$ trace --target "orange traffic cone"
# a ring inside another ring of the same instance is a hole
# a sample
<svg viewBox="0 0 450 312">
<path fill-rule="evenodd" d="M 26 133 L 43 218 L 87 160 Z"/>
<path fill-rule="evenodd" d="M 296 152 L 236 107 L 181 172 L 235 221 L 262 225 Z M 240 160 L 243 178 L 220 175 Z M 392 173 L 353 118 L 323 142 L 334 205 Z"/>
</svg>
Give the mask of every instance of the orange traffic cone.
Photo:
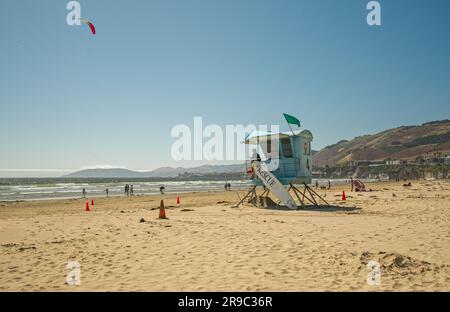
<svg viewBox="0 0 450 312">
<path fill-rule="evenodd" d="M 86 206 L 85 211 L 90 211 L 89 202 L 86 202 Z"/>
<path fill-rule="evenodd" d="M 91 205 L 94 206 L 94 199 L 91 200 Z"/>
<path fill-rule="evenodd" d="M 342 200 L 345 201 L 346 199 L 346 195 L 344 190 L 342 193 Z"/>
<path fill-rule="evenodd" d="M 180 204 L 180 199 L 178 195 L 177 198 L 176 203 L 179 204 Z"/>
<path fill-rule="evenodd" d="M 165 208 L 164 205 L 163 200 L 161 200 L 160 207 L 159 215 L 159 219 L 167 219 L 165 212 Z"/>
</svg>

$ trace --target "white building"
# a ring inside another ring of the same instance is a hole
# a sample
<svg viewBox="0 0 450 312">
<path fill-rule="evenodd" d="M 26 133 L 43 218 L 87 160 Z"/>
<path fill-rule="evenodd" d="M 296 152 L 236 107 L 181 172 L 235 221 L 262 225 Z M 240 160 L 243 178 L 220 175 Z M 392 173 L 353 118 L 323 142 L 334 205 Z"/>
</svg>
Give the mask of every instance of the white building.
<svg viewBox="0 0 450 312">
<path fill-rule="evenodd" d="M 400 165 L 400 160 L 387 160 L 385 164 L 388 165 Z"/>
</svg>

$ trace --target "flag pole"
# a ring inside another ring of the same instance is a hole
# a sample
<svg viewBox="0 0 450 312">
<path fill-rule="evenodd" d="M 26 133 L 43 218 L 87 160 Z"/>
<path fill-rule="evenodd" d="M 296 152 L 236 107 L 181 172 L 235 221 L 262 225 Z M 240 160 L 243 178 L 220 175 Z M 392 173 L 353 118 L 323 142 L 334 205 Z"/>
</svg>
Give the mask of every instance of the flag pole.
<svg viewBox="0 0 450 312">
<path fill-rule="evenodd" d="M 288 125 L 293 135 L 294 137 L 295 135 L 295 133 L 294 133 L 292 128 L 288 122 Z"/>
</svg>

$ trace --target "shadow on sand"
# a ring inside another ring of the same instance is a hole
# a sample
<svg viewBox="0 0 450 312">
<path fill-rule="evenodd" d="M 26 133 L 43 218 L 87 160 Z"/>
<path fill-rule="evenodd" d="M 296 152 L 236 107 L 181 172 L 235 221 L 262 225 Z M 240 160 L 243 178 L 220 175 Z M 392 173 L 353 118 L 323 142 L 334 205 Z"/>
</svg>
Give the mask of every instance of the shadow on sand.
<svg viewBox="0 0 450 312">
<path fill-rule="evenodd" d="M 362 208 L 353 207 L 335 206 L 337 205 L 323 206 L 317 207 L 313 205 L 308 205 L 303 208 L 299 206 L 297 210 L 292 210 L 285 206 L 275 205 L 273 206 L 259 206 L 259 208 L 263 209 L 267 209 L 281 211 L 307 211 L 328 212 L 358 212 L 362 210 Z"/>
<path fill-rule="evenodd" d="M 304 208 L 300 208 L 297 210 L 304 211 L 314 211 L 333 212 L 351 212 L 360 211 L 363 209 L 361 208 L 353 207 L 341 206 L 333 205 L 325 206 L 321 206 L 318 208 L 312 205 L 308 205 Z"/>
<path fill-rule="evenodd" d="M 318 207 L 314 205 L 306 205 L 303 209 L 300 205 L 296 211 L 309 211 L 332 212 L 357 212 L 362 210 L 362 208 L 344 206 L 332 205 L 322 205 Z M 295 211 L 285 206 L 278 205 L 269 197 L 259 197 L 259 201 L 258 206 L 262 209 L 266 209 L 282 211 Z"/>
</svg>

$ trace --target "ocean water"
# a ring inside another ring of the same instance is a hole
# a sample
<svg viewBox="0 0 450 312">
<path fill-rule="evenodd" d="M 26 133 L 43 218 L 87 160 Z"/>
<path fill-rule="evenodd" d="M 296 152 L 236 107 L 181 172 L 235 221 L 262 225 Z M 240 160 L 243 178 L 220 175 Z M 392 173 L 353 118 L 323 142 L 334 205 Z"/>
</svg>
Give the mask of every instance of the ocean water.
<svg viewBox="0 0 450 312">
<path fill-rule="evenodd" d="M 4 179 L 0 180 L 0 201 L 42 200 L 53 199 L 63 199 L 78 198 L 82 197 L 82 191 L 85 187 L 88 197 L 106 197 L 105 189 L 109 188 L 109 196 L 120 196 L 124 195 L 124 188 L 125 184 L 133 185 L 134 195 L 141 195 L 160 194 L 159 188 L 163 184 L 165 188 L 165 193 L 182 193 L 198 191 L 205 191 L 224 190 L 225 181 L 205 181 L 201 180 L 189 181 L 128 181 L 124 180 L 118 181 L 94 181 L 90 180 L 73 182 L 50 178 L 48 179 Z M 244 189 L 250 186 L 249 180 L 229 180 L 232 189 Z"/>
<path fill-rule="evenodd" d="M 81 198 L 83 188 L 85 188 L 87 193 L 87 197 L 106 197 L 105 189 L 109 188 L 109 196 L 124 196 L 124 188 L 125 184 L 133 185 L 134 195 L 143 195 L 160 194 L 159 188 L 163 184 L 165 188 L 165 193 L 181 193 L 207 191 L 224 190 L 225 180 L 213 180 L 173 181 L 168 180 L 160 181 L 131 180 L 91 179 L 79 179 L 75 180 L 58 178 L 51 178 L 45 179 L 41 178 L 35 179 L 30 178 L 28 179 L 0 179 L 0 201 L 18 201 L 35 200 L 64 199 Z M 231 180 L 227 181 L 231 184 L 231 190 L 242 190 L 247 189 L 251 186 L 251 182 L 246 179 L 241 180 Z M 331 182 L 332 186 L 346 184 L 346 179 L 332 179 Z M 325 179 L 318 179 L 320 185 L 327 186 L 329 181 Z M 313 186 L 317 180 L 313 178 Z M 363 180 L 366 181 L 375 181 L 373 180 Z"/>
</svg>

